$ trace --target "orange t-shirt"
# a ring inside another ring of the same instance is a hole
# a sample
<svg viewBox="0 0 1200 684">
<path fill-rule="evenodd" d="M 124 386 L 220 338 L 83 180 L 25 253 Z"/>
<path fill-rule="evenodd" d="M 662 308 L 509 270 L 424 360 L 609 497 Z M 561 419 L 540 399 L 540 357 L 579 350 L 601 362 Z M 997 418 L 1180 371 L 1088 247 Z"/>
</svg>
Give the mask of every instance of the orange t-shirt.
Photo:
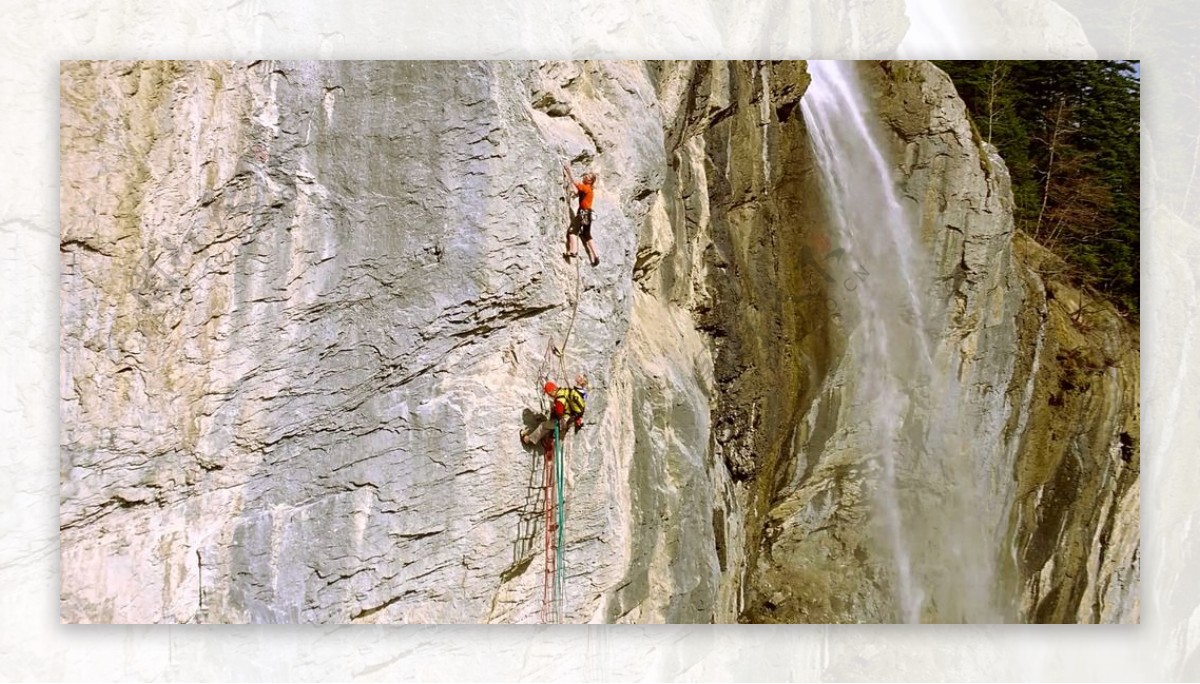
<svg viewBox="0 0 1200 684">
<path fill-rule="evenodd" d="M 575 186 L 578 192 L 579 206 L 579 210 L 591 210 L 594 192 L 594 189 L 592 185 L 581 183 L 576 183 Z"/>
</svg>

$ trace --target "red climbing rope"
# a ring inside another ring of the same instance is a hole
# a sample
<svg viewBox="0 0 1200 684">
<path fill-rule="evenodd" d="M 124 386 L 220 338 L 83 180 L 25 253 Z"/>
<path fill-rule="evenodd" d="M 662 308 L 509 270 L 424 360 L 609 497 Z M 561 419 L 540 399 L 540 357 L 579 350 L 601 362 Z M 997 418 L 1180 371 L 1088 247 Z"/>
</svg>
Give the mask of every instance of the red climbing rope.
<svg viewBox="0 0 1200 684">
<path fill-rule="evenodd" d="M 548 624 L 556 621 L 557 611 L 553 601 L 556 576 L 557 543 L 554 531 L 555 525 L 555 488 L 554 447 L 552 442 L 548 444 L 543 439 L 544 453 L 544 504 L 545 556 L 543 600 L 541 617 L 543 623 Z"/>
</svg>

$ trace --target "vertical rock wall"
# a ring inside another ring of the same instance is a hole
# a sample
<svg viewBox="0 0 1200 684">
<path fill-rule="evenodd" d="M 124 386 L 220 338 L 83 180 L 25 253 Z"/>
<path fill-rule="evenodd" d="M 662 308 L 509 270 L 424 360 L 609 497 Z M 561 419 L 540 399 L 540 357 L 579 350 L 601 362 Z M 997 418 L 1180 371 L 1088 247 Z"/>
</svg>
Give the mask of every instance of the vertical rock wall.
<svg viewBox="0 0 1200 684">
<path fill-rule="evenodd" d="M 828 296 L 821 197 L 798 104 L 809 79 L 801 62 L 361 63 L 79 63 L 62 67 L 62 615 L 69 622 L 533 622 L 539 619 L 543 586 L 542 454 L 519 444 L 516 431 L 536 420 L 538 372 L 591 378 L 588 425 L 568 440 L 565 618 L 577 622 L 886 621 L 894 618 L 886 560 L 869 541 L 871 467 L 864 455 L 838 449 L 842 339 Z M 879 109 L 896 134 L 895 157 L 953 303 L 942 352 L 964 377 L 975 434 L 1005 456 L 981 474 L 1001 560 L 999 577 L 1026 619 L 1136 620 L 1137 545 L 1136 338 L 1099 303 L 1079 312 L 1012 255 L 1011 207 L 1001 161 L 981 151 L 948 81 L 928 64 L 865 66 Z M 567 210 L 558 159 L 600 173 L 595 209 L 599 268 L 561 259 Z M 1097 337 L 1077 323 L 1105 331 L 1103 359 L 1091 358 Z"/>
<path fill-rule="evenodd" d="M 541 455 L 522 448 L 515 435 L 537 406 L 534 378 L 550 337 L 566 333 L 576 275 L 559 257 L 565 211 L 555 144 L 595 157 L 601 144 L 576 122 L 560 137 L 541 129 L 529 85 L 539 80 L 532 65 L 460 63 L 259 64 L 68 64 L 63 72 L 63 551 L 65 619 L 108 621 L 479 621 L 536 619 L 542 576 L 529 562 L 541 545 L 537 521 Z M 575 577 L 607 582 L 585 558 L 620 563 L 625 486 L 612 459 L 619 408 L 608 400 L 613 354 L 628 331 L 631 289 L 627 278 L 638 210 L 622 206 L 656 171 L 621 165 L 627 179 L 606 178 L 602 248 L 611 268 L 586 272 L 569 361 L 594 379 L 593 424 L 574 453 L 580 497 L 573 497 L 571 554 Z M 654 150 L 662 126 L 641 116 L 648 100 L 609 106 L 612 126 Z M 615 80 L 603 77 L 597 90 L 631 98 Z M 598 596 L 579 591 L 573 618 Z"/>
<path fill-rule="evenodd" d="M 567 620 L 710 621 L 721 571 L 713 525 L 739 530 L 737 511 L 710 482 L 725 472 L 708 460 L 712 360 L 684 309 L 633 287 L 635 247 L 643 228 L 662 227 L 663 125 L 645 64 L 497 64 L 455 63 L 259 64 L 71 64 L 64 66 L 63 201 L 63 613 L 68 621 L 537 621 L 542 597 L 542 455 L 518 444 L 517 431 L 536 420 L 538 372 L 590 375 L 589 427 L 569 441 L 567 516 Z M 595 231 L 603 265 L 572 267 L 561 259 L 567 212 L 558 159 L 600 172 Z M 568 340 L 563 361 L 546 351 Z M 141 96 L 125 100 L 116 93 L 141 87 Z"/>
<path fill-rule="evenodd" d="M 1011 528 L 1021 616 L 1030 622 L 1138 622 L 1140 618 L 1140 493 L 1139 336 L 1109 303 L 1071 285 L 1061 275 L 1067 265 L 1024 235 L 1014 242 L 1014 251 L 1031 272 L 1027 281 L 1036 294 L 1039 308 L 1024 339 L 1034 338 L 1041 343 L 1024 347 L 1022 357 L 1036 358 L 1037 369 L 1028 386 L 1032 410 L 1021 433 Z"/>
</svg>

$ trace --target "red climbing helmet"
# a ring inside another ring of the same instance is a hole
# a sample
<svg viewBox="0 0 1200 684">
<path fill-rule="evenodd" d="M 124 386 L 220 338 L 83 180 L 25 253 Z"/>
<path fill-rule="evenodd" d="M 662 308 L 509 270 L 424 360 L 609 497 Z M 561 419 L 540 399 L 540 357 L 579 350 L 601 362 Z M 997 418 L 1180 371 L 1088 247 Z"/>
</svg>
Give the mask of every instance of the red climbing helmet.
<svg viewBox="0 0 1200 684">
<path fill-rule="evenodd" d="M 547 381 L 543 388 L 545 393 L 549 395 L 553 395 L 557 390 L 557 386 L 553 382 Z"/>
</svg>

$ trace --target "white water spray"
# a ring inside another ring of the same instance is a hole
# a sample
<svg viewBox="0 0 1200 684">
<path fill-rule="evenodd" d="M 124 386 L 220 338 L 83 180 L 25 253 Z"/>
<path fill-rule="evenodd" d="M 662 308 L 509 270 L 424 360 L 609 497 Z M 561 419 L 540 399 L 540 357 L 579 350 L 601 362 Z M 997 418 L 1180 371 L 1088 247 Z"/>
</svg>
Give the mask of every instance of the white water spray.
<svg viewBox="0 0 1200 684">
<path fill-rule="evenodd" d="M 882 136 L 861 93 L 852 63 L 809 61 L 813 81 L 801 102 L 827 201 L 830 242 L 837 246 L 824 259 L 836 276 L 828 285 L 847 337 L 847 356 L 854 371 L 847 383 L 851 401 L 845 421 L 855 448 L 874 457 L 880 471 L 874 506 L 884 545 L 894 559 L 896 599 L 902 621 L 917 622 L 928 617 L 945 621 L 991 621 L 989 540 L 980 540 L 969 512 L 977 475 L 962 437 L 961 390 L 952 372 L 941 372 L 935 360 L 943 313 L 934 292 L 929 253 L 916 237 L 915 219 L 900 200 L 893 169 L 883 153 Z"/>
</svg>

